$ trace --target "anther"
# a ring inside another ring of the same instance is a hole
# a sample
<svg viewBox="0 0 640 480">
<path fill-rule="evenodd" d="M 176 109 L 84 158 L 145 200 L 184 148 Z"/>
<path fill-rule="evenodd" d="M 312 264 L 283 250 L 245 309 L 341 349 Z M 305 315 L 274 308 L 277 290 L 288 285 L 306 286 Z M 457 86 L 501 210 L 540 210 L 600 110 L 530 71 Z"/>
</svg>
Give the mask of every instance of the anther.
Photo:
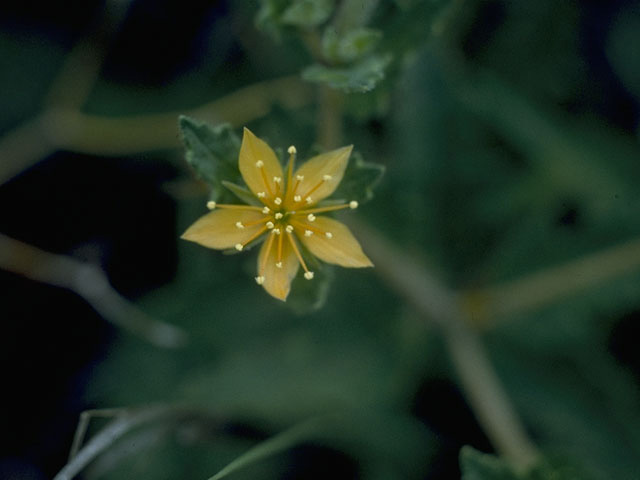
<svg viewBox="0 0 640 480">
<path fill-rule="evenodd" d="M 333 176 L 326 174 L 324 175 L 323 176 L 323 181 L 329 181 L 333 178 L 331 177 Z"/>
<path fill-rule="evenodd" d="M 269 221 L 266 224 L 267 228 L 269 229 L 273 229 L 275 225 L 274 224 L 273 222 Z"/>
<path fill-rule="evenodd" d="M 274 178 L 273 176 L 273 181 L 277 184 L 279 184 L 281 181 L 282 180 L 281 177 L 275 176 Z"/>
<path fill-rule="evenodd" d="M 329 239 L 333 238 L 333 236 L 331 232 L 325 232 L 325 236 Z"/>
<path fill-rule="evenodd" d="M 216 202 L 214 201 L 208 201 L 206 205 L 209 210 L 212 210 L 216 208 Z"/>
<path fill-rule="evenodd" d="M 278 269 L 282 269 L 283 265 L 283 263 L 282 262 L 278 262 L 275 264 Z"/>
<path fill-rule="evenodd" d="M 350 209 L 356 209 L 358 206 L 359 205 L 357 201 L 353 200 L 354 201 L 350 201 L 349 204 Z"/>
<path fill-rule="evenodd" d="M 237 222 L 235 223 L 237 224 L 235 224 L 238 229 L 243 229 L 246 227 L 239 221 Z"/>
<path fill-rule="evenodd" d="M 304 235 L 306 236 L 304 237 L 309 237 L 313 235 L 313 232 L 310 230 L 305 230 Z"/>
<path fill-rule="evenodd" d="M 311 222 L 315 221 L 316 217 L 315 215 L 311 214 L 310 213 L 307 217 L 307 219 Z"/>
<path fill-rule="evenodd" d="M 274 199 L 274 203 L 277 205 L 281 205 L 282 201 L 283 200 L 279 197 L 277 197 Z"/>
<path fill-rule="evenodd" d="M 255 163 L 256 167 L 260 168 L 264 166 L 264 162 L 261 160 L 259 160 Z"/>
<path fill-rule="evenodd" d="M 295 195 L 294 197 L 294 201 L 296 202 L 300 202 L 301 200 L 301 196 L 299 195 Z"/>
<path fill-rule="evenodd" d="M 307 196 L 305 200 L 307 204 L 312 204 L 313 202 L 312 198 L 309 196 Z"/>
<path fill-rule="evenodd" d="M 288 151 L 288 153 L 292 155 L 297 153 L 296 147 L 292 145 L 292 146 L 289 147 L 287 151 Z"/>
<path fill-rule="evenodd" d="M 279 228 L 274 228 L 272 231 L 273 234 L 280 235 L 281 233 L 281 232 Z"/>
<path fill-rule="evenodd" d="M 266 214 L 270 213 L 270 211 L 269 207 L 265 206 L 262 210 L 263 215 L 264 214 Z"/>
<path fill-rule="evenodd" d="M 275 219 L 279 220 L 279 219 L 283 218 L 283 214 L 281 212 L 277 212 L 276 214 L 275 212 Z"/>
<path fill-rule="evenodd" d="M 302 175 L 296 175 L 296 180 L 301 181 L 305 180 L 304 179 L 304 176 Z"/>
<path fill-rule="evenodd" d="M 263 276 L 257 276 L 256 275 L 255 280 L 258 285 L 262 285 L 264 283 L 265 279 L 265 277 Z"/>
<path fill-rule="evenodd" d="M 293 232 L 294 229 L 292 225 L 287 225 L 285 229 L 287 233 L 289 233 Z"/>
<path fill-rule="evenodd" d="M 235 249 L 239 251 L 242 251 L 244 247 L 241 243 L 237 243 L 235 246 Z"/>
<path fill-rule="evenodd" d="M 304 277 L 305 279 L 310 280 L 314 278 L 314 272 L 310 271 L 308 271 L 304 273 Z"/>
<path fill-rule="evenodd" d="M 266 194 L 266 192 L 259 192 L 256 194 L 258 198 L 265 198 Z"/>
</svg>

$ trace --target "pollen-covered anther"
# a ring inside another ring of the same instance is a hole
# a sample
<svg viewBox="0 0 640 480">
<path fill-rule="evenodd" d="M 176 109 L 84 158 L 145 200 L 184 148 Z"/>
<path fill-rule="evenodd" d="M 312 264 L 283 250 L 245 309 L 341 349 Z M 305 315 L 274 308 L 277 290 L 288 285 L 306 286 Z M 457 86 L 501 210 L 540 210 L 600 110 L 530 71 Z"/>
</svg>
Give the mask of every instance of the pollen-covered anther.
<svg viewBox="0 0 640 480">
<path fill-rule="evenodd" d="M 255 166 L 259 168 L 263 167 L 264 166 L 264 162 L 262 160 L 258 160 L 257 162 L 256 160 Z"/>
<path fill-rule="evenodd" d="M 274 183 L 279 184 L 281 183 L 282 179 L 281 177 L 276 176 L 274 177 L 273 178 Z"/>
<path fill-rule="evenodd" d="M 239 221 L 237 222 L 236 222 L 235 226 L 239 229 L 243 229 L 246 227 Z"/>
<path fill-rule="evenodd" d="M 287 152 L 292 155 L 297 153 L 297 150 L 295 146 L 291 145 L 288 149 Z"/>
<path fill-rule="evenodd" d="M 276 264 L 275 264 L 278 269 L 282 269 L 283 268 L 283 264 L 280 260 L 280 262 L 276 262 Z"/>
<path fill-rule="evenodd" d="M 283 214 L 281 212 L 277 212 L 276 214 L 275 212 L 275 216 L 274 214 L 276 220 L 282 219 L 283 218 Z"/>
<path fill-rule="evenodd" d="M 293 232 L 294 229 L 292 225 L 287 225 L 285 229 L 287 233 L 289 233 Z"/>
<path fill-rule="evenodd" d="M 325 232 L 325 234 L 326 238 L 330 239 L 334 237 L 333 236 L 331 232 Z"/>
<path fill-rule="evenodd" d="M 258 198 L 265 198 L 266 196 L 266 192 L 259 192 L 256 194 Z"/>
<path fill-rule="evenodd" d="M 273 229 L 275 226 L 275 224 L 273 222 L 269 221 L 266 224 L 267 228 L 269 229 Z"/>
<path fill-rule="evenodd" d="M 216 202 L 214 201 L 208 201 L 206 205 L 209 210 L 212 210 L 216 208 Z"/>
<path fill-rule="evenodd" d="M 305 279 L 310 280 L 314 278 L 314 272 L 310 271 L 308 271 L 304 273 L 304 277 Z"/>
<path fill-rule="evenodd" d="M 274 203 L 277 205 L 281 205 L 282 203 L 282 199 L 279 197 L 277 197 L 274 199 Z"/>
<path fill-rule="evenodd" d="M 313 231 L 309 230 L 305 230 L 304 235 L 305 237 L 309 237 L 313 235 Z"/>
<path fill-rule="evenodd" d="M 262 285 L 264 283 L 265 279 L 265 277 L 263 276 L 257 276 L 256 275 L 255 280 L 258 285 Z"/>
<path fill-rule="evenodd" d="M 312 198 L 313 197 L 307 196 L 305 200 L 307 204 L 312 204 L 313 202 Z"/>
<path fill-rule="evenodd" d="M 330 181 L 333 177 L 330 175 L 327 174 L 323 175 L 323 181 Z"/>
<path fill-rule="evenodd" d="M 296 175 L 296 180 L 301 181 L 305 180 L 304 179 L 304 176 L 302 175 Z"/>
<path fill-rule="evenodd" d="M 281 234 L 281 230 L 278 228 L 274 228 L 272 231 L 273 234 L 279 235 Z"/>
<path fill-rule="evenodd" d="M 349 207 L 350 209 L 354 209 L 358 208 L 359 205 L 357 201 L 353 200 L 349 202 Z"/>
<path fill-rule="evenodd" d="M 294 201 L 296 202 L 300 202 L 302 199 L 300 195 L 295 195 L 294 197 Z"/>
<path fill-rule="evenodd" d="M 242 251 L 244 247 L 241 243 L 237 243 L 235 246 L 235 249 L 239 251 Z"/>
<path fill-rule="evenodd" d="M 316 216 L 310 213 L 310 214 L 307 215 L 307 219 L 311 222 L 315 221 L 316 220 Z"/>
<path fill-rule="evenodd" d="M 265 206 L 262 210 L 263 215 L 264 214 L 266 214 L 270 213 L 270 211 L 269 207 Z"/>
</svg>

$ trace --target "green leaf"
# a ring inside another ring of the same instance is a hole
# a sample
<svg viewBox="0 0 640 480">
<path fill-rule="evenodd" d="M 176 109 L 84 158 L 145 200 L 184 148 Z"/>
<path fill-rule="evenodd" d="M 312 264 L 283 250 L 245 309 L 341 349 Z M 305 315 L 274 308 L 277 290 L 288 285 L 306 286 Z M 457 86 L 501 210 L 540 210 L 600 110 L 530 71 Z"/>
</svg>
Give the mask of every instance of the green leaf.
<svg viewBox="0 0 640 480">
<path fill-rule="evenodd" d="M 365 162 L 359 152 L 354 152 L 346 170 L 343 179 L 335 193 L 333 194 L 333 198 L 348 201 L 355 200 L 362 204 L 374 198 L 373 189 L 379 182 L 384 174 L 386 169 L 384 165 L 373 163 Z"/>
<path fill-rule="evenodd" d="M 253 193 L 246 188 L 237 184 L 224 180 L 222 180 L 221 184 L 226 188 L 245 204 L 252 205 L 261 206 L 262 204 L 253 194 Z"/>
<path fill-rule="evenodd" d="M 331 16 L 335 4 L 334 0 L 294 0 L 288 8 L 286 8 L 281 17 L 282 24 L 291 25 L 302 28 L 313 28 L 323 23 Z"/>
<path fill-rule="evenodd" d="M 326 84 L 333 88 L 340 89 L 347 93 L 361 92 L 367 92 L 373 90 L 376 86 L 385 76 L 385 70 L 391 61 L 391 55 L 388 54 L 384 55 L 372 55 L 351 66 L 342 68 L 333 68 L 318 64 L 311 65 L 302 72 L 302 78 L 308 81 Z"/>
<path fill-rule="evenodd" d="M 179 124 L 182 135 L 182 139 L 186 149 L 186 160 L 195 171 L 197 176 L 208 184 L 211 189 L 211 199 L 217 201 L 225 191 L 223 181 L 239 181 L 241 177 L 238 168 L 238 156 L 241 142 L 229 124 L 222 124 L 214 127 L 182 115 L 179 119 Z"/>
<path fill-rule="evenodd" d="M 281 16 L 290 3 L 289 0 L 262 0 L 261 5 L 256 15 L 255 20 L 256 27 L 269 35 L 276 40 L 281 40 L 282 29 Z"/>
<path fill-rule="evenodd" d="M 476 450 L 469 446 L 464 446 L 460 452 L 460 465 L 462 473 L 462 480 L 518 480 L 519 478 L 508 464 L 503 460 L 493 455 L 483 453 Z"/>
<path fill-rule="evenodd" d="M 339 63 L 349 63 L 359 59 L 370 53 L 374 49 L 382 35 L 380 31 L 368 28 L 359 28 L 348 32 L 344 35 L 339 37 L 334 28 L 329 27 L 325 30 L 322 41 L 323 55 L 328 60 Z"/>
</svg>

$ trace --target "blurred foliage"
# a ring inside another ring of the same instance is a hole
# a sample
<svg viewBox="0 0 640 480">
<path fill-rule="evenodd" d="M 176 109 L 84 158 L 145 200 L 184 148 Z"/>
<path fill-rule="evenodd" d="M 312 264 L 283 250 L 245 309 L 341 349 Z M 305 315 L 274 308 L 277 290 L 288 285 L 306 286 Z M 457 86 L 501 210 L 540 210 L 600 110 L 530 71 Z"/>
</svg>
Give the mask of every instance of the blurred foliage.
<svg viewBox="0 0 640 480">
<path fill-rule="evenodd" d="M 357 199 L 364 205 L 357 214 L 406 253 L 459 291 L 503 284 L 640 238 L 640 150 L 638 132 L 640 81 L 638 2 L 611 2 L 606 20 L 594 2 L 410 0 L 350 1 L 265 0 L 258 2 L 227 2 L 198 28 L 198 59 L 153 83 L 117 74 L 124 68 L 114 53 L 88 99 L 84 111 L 109 117 L 191 108 L 257 82 L 292 74 L 339 95 L 341 137 L 356 150 L 336 198 Z M 640 418 L 637 359 L 640 277 L 637 269 L 543 307 L 499 319 L 477 319 L 493 365 L 544 460 L 530 472 L 518 472 L 494 452 L 481 454 L 476 424 L 457 418 L 444 426 L 433 415 L 451 407 L 437 392 L 426 400 L 417 396 L 422 386 L 436 379 L 458 382 L 437 330 L 420 319 L 374 272 L 322 267 L 313 283 L 295 281 L 287 306 L 273 300 L 254 284 L 255 254 L 227 256 L 179 241 L 177 274 L 172 281 L 135 301 L 145 312 L 187 330 L 191 342 L 180 350 L 162 350 L 120 331 L 104 360 L 92 370 L 83 399 L 89 405 L 106 407 L 166 403 L 187 405 L 201 416 L 189 423 L 150 427 L 130 434 L 130 448 L 116 449 L 89 469 L 84 478 L 210 478 L 238 458 L 241 467 L 227 478 L 302 478 L 304 447 L 331 454 L 329 465 L 355 465 L 325 472 L 325 478 L 462 478 L 466 480 L 636 479 L 640 468 Z M 173 188 L 177 211 L 176 238 L 205 211 L 206 193 L 191 184 L 193 172 L 209 187 L 212 199 L 250 200 L 237 171 L 238 129 L 182 116 L 179 124 L 187 152 L 158 152 L 179 169 L 186 188 Z M 2 130 L 8 129 L 36 113 L 68 46 L 46 40 L 46 32 L 22 36 L 3 26 L 0 36 Z M 297 109 L 277 104 L 247 126 L 272 146 L 296 145 L 302 158 L 315 147 L 324 116 L 315 96 Z M 133 166 L 148 159 L 145 153 L 130 156 Z M 608 265 L 589 273 L 597 277 Z"/>
</svg>

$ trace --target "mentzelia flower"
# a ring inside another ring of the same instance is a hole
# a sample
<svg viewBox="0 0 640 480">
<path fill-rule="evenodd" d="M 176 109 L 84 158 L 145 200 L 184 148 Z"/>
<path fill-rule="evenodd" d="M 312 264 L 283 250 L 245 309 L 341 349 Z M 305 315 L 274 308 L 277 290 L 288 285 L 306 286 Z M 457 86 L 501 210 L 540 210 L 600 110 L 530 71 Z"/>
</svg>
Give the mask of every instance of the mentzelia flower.
<svg viewBox="0 0 640 480">
<path fill-rule="evenodd" d="M 301 264 L 304 271 L 304 279 L 312 280 L 315 272 L 309 270 L 301 252 L 300 244 L 304 245 L 309 252 L 325 262 L 353 268 L 373 266 L 348 228 L 336 220 L 317 214 L 344 209 L 355 209 L 359 204 L 355 201 L 340 205 L 317 206 L 318 202 L 330 196 L 336 189 L 344 174 L 352 146 L 344 147 L 313 157 L 294 172 L 296 149 L 292 146 L 287 150 L 290 155 L 286 176 L 274 152 L 267 144 L 245 128 L 239 156 L 239 170 L 246 184 L 262 206 L 218 204 L 210 201 L 206 206 L 213 211 L 200 218 L 183 234 L 183 238 L 213 249 L 234 249 L 241 251 L 249 244 L 265 238 L 258 257 L 256 282 L 264 287 L 269 294 L 281 300 L 286 300 L 290 290 L 290 286 Z"/>
</svg>

